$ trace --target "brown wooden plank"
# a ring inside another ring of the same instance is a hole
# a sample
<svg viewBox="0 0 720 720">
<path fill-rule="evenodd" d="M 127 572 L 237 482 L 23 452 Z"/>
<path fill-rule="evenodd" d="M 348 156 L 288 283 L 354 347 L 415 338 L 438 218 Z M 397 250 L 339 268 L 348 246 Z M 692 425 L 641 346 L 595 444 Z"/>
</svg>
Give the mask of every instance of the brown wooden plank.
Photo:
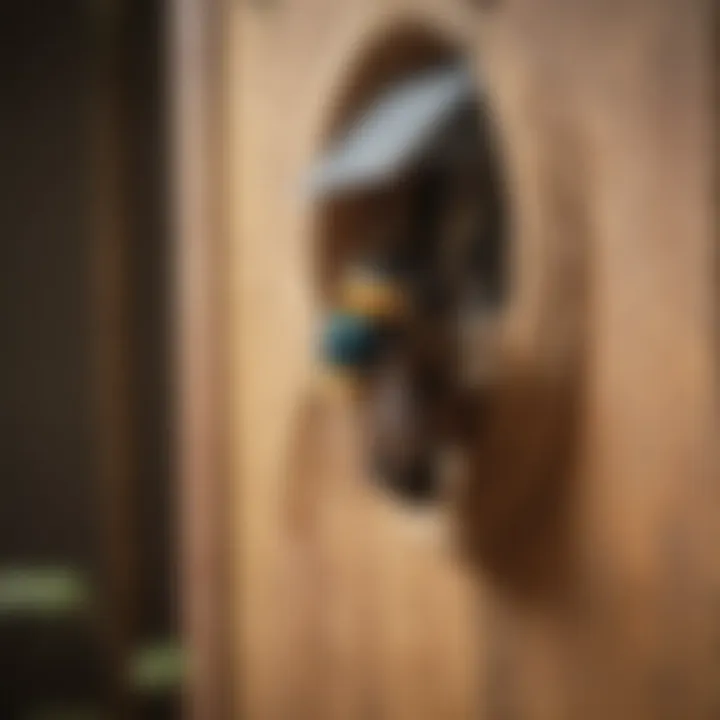
<svg viewBox="0 0 720 720">
<path fill-rule="evenodd" d="M 189 658 L 185 716 L 205 720 L 232 716 L 230 688 L 232 681 L 231 621 L 229 611 L 231 582 L 229 577 L 226 463 L 228 426 L 223 399 L 228 358 L 225 342 L 227 309 L 225 263 L 225 190 L 223 154 L 225 149 L 224 72 L 227 44 L 224 39 L 224 3 L 178 0 L 168 5 L 172 157 L 172 222 L 175 267 L 174 322 L 177 356 L 176 375 L 178 394 L 176 444 L 180 494 L 180 606 L 182 631 Z"/>
</svg>

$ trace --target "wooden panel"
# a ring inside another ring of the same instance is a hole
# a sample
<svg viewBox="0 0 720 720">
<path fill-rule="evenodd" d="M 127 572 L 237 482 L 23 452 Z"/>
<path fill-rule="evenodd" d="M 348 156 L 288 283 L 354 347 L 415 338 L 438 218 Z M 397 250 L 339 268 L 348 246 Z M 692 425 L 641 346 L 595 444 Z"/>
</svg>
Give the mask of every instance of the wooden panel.
<svg viewBox="0 0 720 720">
<path fill-rule="evenodd" d="M 229 354 L 227 344 L 226 220 L 226 189 L 223 156 L 225 149 L 225 65 L 227 48 L 224 25 L 224 1 L 177 0 L 168 4 L 169 84 L 172 118 L 171 137 L 173 157 L 170 203 L 175 250 L 173 274 L 174 327 L 173 332 L 177 360 L 173 377 L 178 394 L 176 431 L 176 465 L 180 490 L 179 515 L 181 567 L 180 572 L 180 620 L 184 643 L 190 655 L 184 712 L 187 717 L 209 720 L 233 716 L 231 692 L 233 665 L 229 637 L 232 631 L 228 610 L 231 581 L 228 570 L 227 494 L 226 463 L 228 428 L 225 399 Z"/>
<path fill-rule="evenodd" d="M 468 5 L 442 2 L 369 3 L 316 1 L 261 8 L 237 3 L 230 12 L 230 143 L 232 319 L 235 600 L 243 717 L 256 718 L 626 718 L 709 718 L 714 684 L 714 542 L 717 528 L 716 397 L 714 237 L 712 204 L 711 3 L 638 0 L 614 4 L 558 0 L 501 2 L 484 14 L 472 15 Z M 474 475 L 454 523 L 465 539 L 464 565 L 432 540 L 430 532 L 378 499 L 359 477 L 352 418 L 342 405 L 317 412 L 304 404 L 312 366 L 314 219 L 295 193 L 296 181 L 323 139 L 345 87 L 380 33 L 413 14 L 475 55 L 485 74 L 498 119 L 515 219 L 513 297 L 505 325 L 502 369 L 488 433 L 477 439 Z M 288 472 L 308 493 L 311 522 L 299 536 L 290 524 Z"/>
<path fill-rule="evenodd" d="M 481 34 L 505 144 L 518 225 L 515 304 L 507 323 L 507 391 L 500 391 L 491 437 L 478 443 L 477 454 L 493 488 L 534 481 L 540 468 L 558 475 L 557 461 L 570 462 L 567 487 L 554 489 L 554 529 L 568 528 L 535 567 L 518 530 L 546 545 L 548 527 L 530 528 L 545 514 L 538 506 L 520 519 L 501 552 L 496 537 L 490 555 L 520 601 L 502 601 L 518 643 L 514 662 L 519 686 L 516 713 L 519 717 L 706 717 L 711 678 L 713 541 L 716 528 L 717 470 L 712 448 L 716 421 L 715 394 L 713 236 L 711 196 L 713 119 L 711 101 L 710 5 L 632 2 L 603 15 L 594 3 L 516 3 L 501 9 Z M 483 532 L 493 524 L 482 507 L 466 523 Z M 529 602 L 529 580 L 542 579 L 540 599 Z M 519 509 L 502 494 L 494 500 L 513 517 Z M 477 488 L 477 506 L 493 507 L 488 495 Z M 563 382 L 551 396 L 542 398 L 559 377 Z"/>
<path fill-rule="evenodd" d="M 235 239 L 237 355 L 237 474 L 241 489 L 236 515 L 241 655 L 245 714 L 249 717 L 317 718 L 390 717 L 394 718 L 469 717 L 475 704 L 472 588 L 460 569 L 414 541 L 404 522 L 369 492 L 352 457 L 352 421 L 337 407 L 329 430 L 342 435 L 331 443 L 311 434 L 306 443 L 321 445 L 312 536 L 301 542 L 284 527 L 287 501 L 287 469 L 308 478 L 302 457 L 294 463 L 289 454 L 312 369 L 312 331 L 316 310 L 314 217 L 302 205 L 298 187 L 301 175 L 336 116 L 345 81 L 338 73 L 357 62 L 351 35 L 380 31 L 386 14 L 326 3 L 311 10 L 312 24 L 299 4 L 277 13 L 238 11 L 232 128 L 237 131 Z M 347 448 L 327 457 L 329 447 L 341 448 Z"/>
</svg>

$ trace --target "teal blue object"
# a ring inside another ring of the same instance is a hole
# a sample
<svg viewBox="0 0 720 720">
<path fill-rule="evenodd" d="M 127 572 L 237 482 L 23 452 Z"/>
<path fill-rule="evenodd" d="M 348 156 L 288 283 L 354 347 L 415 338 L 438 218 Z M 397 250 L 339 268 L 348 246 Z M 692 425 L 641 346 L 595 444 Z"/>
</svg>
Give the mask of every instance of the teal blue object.
<svg viewBox="0 0 720 720">
<path fill-rule="evenodd" d="M 371 365 L 376 359 L 380 350 L 382 333 L 380 327 L 371 320 L 365 317 L 348 313 L 336 312 L 330 316 L 325 326 L 321 342 L 321 354 L 327 364 L 337 367 L 361 370 Z"/>
</svg>

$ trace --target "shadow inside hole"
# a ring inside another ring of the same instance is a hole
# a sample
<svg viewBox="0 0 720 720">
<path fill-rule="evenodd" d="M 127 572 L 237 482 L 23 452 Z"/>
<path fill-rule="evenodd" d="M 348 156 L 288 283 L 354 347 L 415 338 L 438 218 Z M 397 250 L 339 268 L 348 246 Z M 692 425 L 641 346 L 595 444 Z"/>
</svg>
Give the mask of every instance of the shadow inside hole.
<svg viewBox="0 0 720 720">
<path fill-rule="evenodd" d="M 314 230 L 315 282 L 322 307 L 331 307 L 338 297 L 338 282 L 344 268 L 356 258 L 404 252 L 415 312 L 402 337 L 412 341 L 393 353 L 394 370 L 410 388 L 404 399 L 386 398 L 387 384 L 370 385 L 363 402 L 369 411 L 364 430 L 368 439 L 366 468 L 402 503 L 426 505 L 438 497 L 435 457 L 445 444 L 460 443 L 470 457 L 471 475 L 454 510 L 464 556 L 473 565 L 509 591 L 525 597 L 538 597 L 562 587 L 569 567 L 568 514 L 572 470 L 576 459 L 579 392 L 576 379 L 568 378 L 552 388 L 538 380 L 516 378 L 510 386 L 464 389 L 460 383 L 461 347 L 454 324 L 460 307 L 500 314 L 509 292 L 508 251 L 508 208 L 505 184 L 499 162 L 492 117 L 479 97 L 457 116 L 448 143 L 394 183 L 320 204 Z M 415 27 L 389 34 L 370 55 L 337 103 L 326 136 L 332 139 L 379 90 L 414 71 L 458 60 L 457 50 L 426 30 Z M 447 229 L 468 207 L 482 211 L 481 234 L 462 263 L 453 265 Z M 448 167 L 438 160 L 459 155 L 453 140 L 474 134 L 472 167 Z M 376 410 L 384 403 L 402 402 L 394 422 L 398 427 L 389 428 Z M 429 362 L 441 391 L 426 394 L 422 387 Z M 428 338 L 437 328 L 446 345 Z"/>
<path fill-rule="evenodd" d="M 557 601 L 571 593 L 573 578 L 573 540 L 571 524 L 575 495 L 582 410 L 582 390 L 577 376 L 565 378 L 559 386 L 517 381 L 494 401 L 495 408 L 489 410 L 470 460 L 469 477 L 456 501 L 459 539 L 459 547 L 466 562 L 491 580 L 506 594 L 524 602 Z"/>
</svg>

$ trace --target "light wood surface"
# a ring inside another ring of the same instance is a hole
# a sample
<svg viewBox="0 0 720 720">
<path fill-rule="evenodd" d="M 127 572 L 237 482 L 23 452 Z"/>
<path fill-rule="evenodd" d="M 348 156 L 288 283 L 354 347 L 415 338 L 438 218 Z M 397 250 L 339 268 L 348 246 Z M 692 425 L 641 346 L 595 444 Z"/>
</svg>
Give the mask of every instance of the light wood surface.
<svg viewBox="0 0 720 720">
<path fill-rule="evenodd" d="M 622 3 L 507 0 L 482 13 L 459 1 L 369 2 L 309 0 L 261 6 L 239 2 L 228 6 L 228 123 L 231 369 L 233 606 L 238 718 L 436 718 L 636 720 L 711 718 L 718 708 L 718 537 L 717 395 L 715 237 L 712 180 L 714 157 L 712 2 L 703 0 L 628 0 Z M 402 27 L 415 18 L 471 56 L 483 75 L 496 116 L 513 210 L 513 290 L 504 328 L 503 363 L 488 429 L 475 446 L 473 475 L 459 510 L 444 519 L 463 539 L 464 554 L 449 552 L 426 527 L 376 496 L 360 475 L 352 413 L 343 405 L 315 409 L 308 398 L 317 303 L 316 255 L 334 226 L 302 203 L 297 180 L 370 73 L 373 54 L 404 43 Z"/>
</svg>

